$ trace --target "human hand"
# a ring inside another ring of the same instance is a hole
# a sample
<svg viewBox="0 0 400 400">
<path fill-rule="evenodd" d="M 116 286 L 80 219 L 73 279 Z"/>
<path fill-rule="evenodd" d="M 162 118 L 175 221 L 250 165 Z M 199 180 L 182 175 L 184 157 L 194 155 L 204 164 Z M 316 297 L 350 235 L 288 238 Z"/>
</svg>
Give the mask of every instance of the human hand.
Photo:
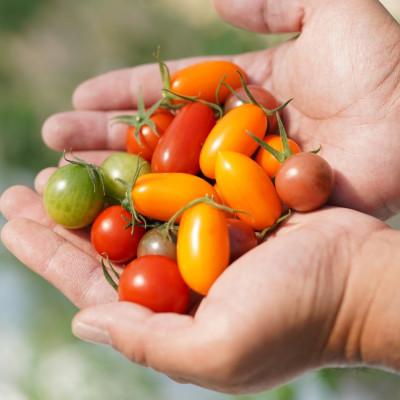
<svg viewBox="0 0 400 400">
<path fill-rule="evenodd" d="M 385 218 L 396 212 L 400 205 L 400 167 L 398 129 L 400 122 L 400 27 L 377 0 L 351 0 L 347 1 L 307 0 L 296 1 L 286 0 L 255 0 L 250 2 L 243 0 L 215 0 L 216 8 L 225 19 L 243 28 L 263 32 L 302 31 L 298 38 L 275 48 L 253 53 L 228 57 L 247 71 L 252 82 L 266 86 L 281 100 L 294 99 L 285 113 L 290 136 L 300 142 L 306 151 L 322 145 L 322 154 L 336 170 L 336 187 L 330 203 L 355 209 Z M 55 150 L 112 150 L 124 148 L 126 126 L 119 124 L 110 124 L 110 118 L 124 110 L 133 110 L 136 105 L 136 92 L 142 87 L 147 104 L 154 103 L 160 96 L 161 83 L 156 65 L 147 65 L 134 68 L 111 72 L 86 82 L 77 89 L 74 96 L 75 111 L 52 116 L 43 128 L 44 141 Z M 190 59 L 169 63 L 171 69 L 175 70 L 200 59 Z"/>
</svg>

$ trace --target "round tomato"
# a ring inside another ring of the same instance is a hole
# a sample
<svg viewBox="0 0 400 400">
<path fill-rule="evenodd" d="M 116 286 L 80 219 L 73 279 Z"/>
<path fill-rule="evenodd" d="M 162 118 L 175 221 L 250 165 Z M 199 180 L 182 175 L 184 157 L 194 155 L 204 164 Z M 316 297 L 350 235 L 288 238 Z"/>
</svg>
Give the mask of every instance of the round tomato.
<svg viewBox="0 0 400 400">
<path fill-rule="evenodd" d="M 160 137 L 165 131 L 174 119 L 174 117 L 168 110 L 158 109 L 150 118 L 154 123 L 157 129 L 157 133 L 152 130 L 148 125 L 144 125 L 140 130 L 139 134 L 140 142 L 136 138 L 136 128 L 133 126 L 129 126 L 127 133 L 126 144 L 127 152 L 139 155 L 150 162 L 154 151 L 156 147 Z"/>
<path fill-rule="evenodd" d="M 212 285 L 221 273 L 225 270 L 229 263 L 229 242 L 227 222 L 223 212 L 209 205 L 201 203 L 190 208 L 183 213 L 178 233 L 177 246 L 177 256 L 179 268 L 183 278 L 189 287 L 199 294 L 206 295 Z"/>
<path fill-rule="evenodd" d="M 91 224 L 103 207 L 105 196 L 104 190 L 99 173 L 95 172 L 89 172 L 89 168 L 82 165 L 74 164 L 69 164 L 56 170 L 47 183 L 44 194 L 44 205 L 47 212 L 52 219 L 58 224 L 70 229 L 77 229 L 85 227 Z"/>
<path fill-rule="evenodd" d="M 234 261 L 250 250 L 257 246 L 258 242 L 257 238 L 253 230 L 250 225 L 241 220 L 232 218 L 228 218 L 227 221 L 229 234 L 230 250 L 230 262 Z"/>
<path fill-rule="evenodd" d="M 287 206 L 297 211 L 304 212 L 315 210 L 325 204 L 333 190 L 334 182 L 334 173 L 329 163 L 317 154 L 309 153 L 299 153 L 288 158 L 282 165 L 275 179 L 276 188 L 280 198 Z"/>
<path fill-rule="evenodd" d="M 152 160 L 152 172 L 181 172 L 195 174 L 199 173 L 199 157 L 202 146 L 206 138 L 215 124 L 215 117 L 211 108 L 201 103 L 190 103 L 183 107 L 160 139 L 155 149 Z"/>
<path fill-rule="evenodd" d="M 231 208 L 243 211 L 236 215 L 242 220 L 251 226 L 254 230 L 261 230 L 274 224 L 281 214 L 282 209 L 281 204 L 274 186 L 271 180 L 264 170 L 252 159 L 242 154 L 228 151 L 218 153 L 216 168 L 216 176 L 217 184 L 223 198 Z"/>
<path fill-rule="evenodd" d="M 152 173 L 144 175 L 138 179 L 132 191 L 132 199 L 136 210 L 141 214 L 149 218 L 162 221 L 168 221 L 175 213 L 189 202 L 198 198 L 206 196 L 216 199 L 216 194 L 212 186 L 204 180 L 196 176 L 182 173 Z"/>
<path fill-rule="evenodd" d="M 163 312 L 186 313 L 189 303 L 189 290 L 187 286 L 180 275 L 178 267 L 175 261 L 167 257 L 154 255 L 140 257 L 133 261 L 125 268 L 120 277 L 118 292 L 120 301 L 127 301 L 136 303 L 148 308 L 156 312 Z"/>
<path fill-rule="evenodd" d="M 252 104 L 245 104 L 232 110 L 219 120 L 210 133 L 205 142 L 200 154 L 200 167 L 204 175 L 210 178 L 215 178 L 215 164 L 218 152 L 227 150 L 241 153 L 250 156 L 257 149 L 258 145 L 246 132 L 248 130 L 261 139 L 264 137 L 267 127 L 267 117 L 259 107 Z"/>
<path fill-rule="evenodd" d="M 223 79 L 235 89 L 241 87 L 241 82 L 238 70 L 246 80 L 246 74 L 240 67 L 229 61 L 206 61 L 191 65 L 178 71 L 171 76 L 171 90 L 175 93 L 186 96 L 196 96 L 204 100 L 216 103 L 216 91 L 222 79 Z M 220 86 L 219 101 L 224 102 L 231 92 L 224 86 Z"/>
<path fill-rule="evenodd" d="M 278 101 L 275 98 L 269 91 L 260 86 L 254 85 L 247 85 L 248 88 L 255 99 L 259 103 L 266 108 L 270 110 L 276 109 L 279 105 Z M 232 93 L 225 103 L 224 108 L 225 112 L 228 112 L 234 108 L 241 106 L 245 103 Z M 268 117 L 268 132 L 273 133 L 277 130 L 277 120 L 275 115 L 271 115 L 273 116 Z M 245 89 L 242 87 L 238 89 L 236 91 L 239 97 L 246 101 L 250 101 L 246 93 Z"/>
<path fill-rule="evenodd" d="M 108 157 L 101 165 L 101 169 L 105 185 L 106 193 L 108 196 L 120 202 L 125 198 L 127 188 L 127 184 L 131 183 L 138 169 L 140 168 L 139 175 L 140 176 L 150 172 L 150 167 L 149 163 L 139 156 L 134 154 L 130 154 L 122 152 L 117 152 Z"/>
<path fill-rule="evenodd" d="M 260 164 L 270 177 L 275 177 L 282 164 L 269 152 L 261 147 L 257 152 L 256 159 L 257 163 Z M 271 147 L 280 152 L 283 152 L 283 146 L 281 137 L 277 135 L 269 135 L 264 138 L 264 142 L 270 145 Z M 297 143 L 291 139 L 288 139 L 288 143 L 291 150 L 293 154 L 299 153 L 301 150 Z"/>
<path fill-rule="evenodd" d="M 98 216 L 94 222 L 91 229 L 91 242 L 98 253 L 104 257 L 108 257 L 110 261 L 117 263 L 124 263 L 129 261 L 136 257 L 138 244 L 145 231 L 142 227 L 136 226 L 132 232 L 132 227 L 128 226 L 132 218 L 131 214 L 120 206 L 116 205 L 103 210 Z"/>
<path fill-rule="evenodd" d="M 176 244 L 171 236 L 170 237 L 157 228 L 155 228 L 148 231 L 142 238 L 139 243 L 137 254 L 139 258 L 146 255 L 160 255 L 168 257 L 172 259 L 176 260 Z"/>
</svg>

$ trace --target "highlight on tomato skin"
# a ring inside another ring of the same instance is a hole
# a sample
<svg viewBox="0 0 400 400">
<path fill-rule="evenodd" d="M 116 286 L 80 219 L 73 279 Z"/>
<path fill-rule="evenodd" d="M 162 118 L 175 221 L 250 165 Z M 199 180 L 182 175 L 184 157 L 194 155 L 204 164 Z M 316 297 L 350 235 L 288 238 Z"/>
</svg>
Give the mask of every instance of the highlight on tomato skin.
<svg viewBox="0 0 400 400">
<path fill-rule="evenodd" d="M 227 221 L 223 211 L 221 211 L 208 204 L 200 203 L 190 208 L 183 213 L 178 233 L 177 246 L 177 256 L 179 268 L 182 276 L 188 286 L 194 291 L 202 295 L 207 295 L 210 288 L 223 271 L 228 267 L 229 261 L 229 241 Z"/>
<path fill-rule="evenodd" d="M 207 105 L 200 103 L 189 103 L 180 109 L 180 111 L 159 140 L 153 154 L 151 166 L 153 172 L 180 172 L 193 174 L 197 174 L 200 170 L 199 161 L 200 152 L 203 144 L 214 125 L 216 121 L 213 110 Z"/>
<path fill-rule="evenodd" d="M 148 255 L 136 259 L 129 264 L 123 271 L 120 277 L 118 289 L 119 300 L 137 303 L 154 311 L 159 313 L 164 312 L 185 313 L 188 309 L 190 291 L 181 276 L 176 262 L 167 257 L 156 255 Z"/>
<path fill-rule="evenodd" d="M 216 92 L 218 87 L 223 79 L 227 83 L 234 89 L 241 87 L 241 82 L 238 70 L 247 81 L 247 75 L 239 66 L 229 61 L 214 60 L 210 61 L 200 62 L 189 66 L 178 71 L 171 76 L 171 90 L 175 93 L 186 96 L 195 96 L 210 102 L 224 102 L 231 92 L 224 86 L 220 86 L 219 99 L 216 98 Z"/>
<path fill-rule="evenodd" d="M 282 206 L 276 190 L 271 180 L 264 170 L 253 160 L 249 157 L 236 152 L 226 151 L 222 151 L 218 153 L 216 165 L 216 181 L 223 198 L 231 208 L 242 211 L 237 213 L 237 217 L 248 224 L 255 230 L 262 230 L 273 225 L 281 215 L 282 210 Z"/>
<path fill-rule="evenodd" d="M 139 177 L 132 191 L 132 198 L 135 208 L 138 212 L 146 217 L 157 220 L 166 222 L 180 209 L 188 203 L 193 200 L 201 197 L 208 196 L 218 201 L 215 191 L 211 184 L 199 177 L 194 175 L 182 173 L 151 173 Z M 179 222 L 180 218 L 176 221 Z"/>
<path fill-rule="evenodd" d="M 257 153 L 255 159 L 260 166 L 264 169 L 271 178 L 275 177 L 282 165 L 271 153 L 264 149 L 260 148 Z M 264 137 L 264 142 L 268 144 L 273 148 L 281 153 L 283 150 L 283 146 L 281 137 L 277 135 L 268 135 Z M 301 152 L 300 146 L 292 139 L 288 138 L 289 147 L 293 154 Z"/>
<path fill-rule="evenodd" d="M 232 110 L 221 118 L 214 127 L 207 138 L 200 153 L 200 167 L 203 174 L 210 178 L 215 178 L 215 165 L 218 151 L 232 151 L 244 154 L 249 156 L 254 153 L 258 146 L 254 139 L 246 133 L 250 131 L 261 140 L 264 136 L 268 125 L 266 114 L 258 106 L 251 104 L 245 104 Z"/>
<path fill-rule="evenodd" d="M 261 86 L 251 84 L 247 86 L 249 90 L 257 102 L 266 108 L 270 110 L 276 109 L 280 105 L 276 98 L 267 90 Z M 225 113 L 246 103 L 242 102 L 237 96 L 246 101 L 250 101 L 246 93 L 245 89 L 242 87 L 235 91 L 238 96 L 232 93 L 227 99 L 224 105 L 224 109 Z M 276 117 L 277 116 L 273 115 L 268 117 L 268 133 L 272 134 L 276 132 L 278 126 Z"/>
</svg>

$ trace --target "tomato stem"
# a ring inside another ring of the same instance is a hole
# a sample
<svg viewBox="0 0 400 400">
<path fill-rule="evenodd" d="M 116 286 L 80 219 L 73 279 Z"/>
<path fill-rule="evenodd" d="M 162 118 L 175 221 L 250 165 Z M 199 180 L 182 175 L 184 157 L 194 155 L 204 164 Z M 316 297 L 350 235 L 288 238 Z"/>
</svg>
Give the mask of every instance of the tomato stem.
<svg viewBox="0 0 400 400">
<path fill-rule="evenodd" d="M 285 213 L 280 216 L 274 224 L 269 227 L 264 229 L 264 230 L 257 232 L 256 233 L 257 239 L 261 241 L 264 240 L 267 235 L 274 231 L 284 222 L 290 217 L 292 213 L 291 209 L 288 209 Z"/>
<path fill-rule="evenodd" d="M 104 276 L 106 280 L 110 285 L 112 287 L 117 291 L 118 291 L 118 284 L 117 282 L 116 283 L 108 270 L 109 267 L 118 277 L 117 281 L 118 280 L 119 280 L 119 276 L 118 274 L 112 266 L 108 259 L 107 260 L 107 266 L 104 260 L 103 258 L 101 261 L 101 264 Z"/>
<path fill-rule="evenodd" d="M 223 85 L 226 78 L 226 73 L 219 81 L 217 86 L 216 89 L 215 94 L 216 104 L 220 105 L 221 104 L 220 99 L 220 93 L 222 86 Z"/>
</svg>

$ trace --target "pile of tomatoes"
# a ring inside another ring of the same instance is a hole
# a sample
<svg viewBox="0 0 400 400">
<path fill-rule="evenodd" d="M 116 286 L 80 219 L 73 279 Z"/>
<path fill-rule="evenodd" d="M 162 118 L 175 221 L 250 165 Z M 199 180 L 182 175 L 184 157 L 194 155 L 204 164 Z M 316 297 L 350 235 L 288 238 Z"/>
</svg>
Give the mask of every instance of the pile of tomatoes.
<svg viewBox="0 0 400 400">
<path fill-rule="evenodd" d="M 328 163 L 315 152 L 302 152 L 298 144 L 287 137 L 279 112 L 287 105 L 280 105 L 271 93 L 259 86 L 248 85 L 245 72 L 229 61 L 207 61 L 184 68 L 171 76 L 165 63 L 159 62 L 163 86 L 159 101 L 146 109 L 139 93 L 137 114 L 117 116 L 116 122 L 127 125 L 126 152 L 115 152 L 98 167 L 71 156 L 69 164 L 57 170 L 47 184 L 44 196 L 46 210 L 56 223 L 70 229 L 82 229 L 91 226 L 91 242 L 100 256 L 105 277 L 118 291 L 120 300 L 136 302 L 157 312 L 172 312 L 183 313 L 189 310 L 191 294 L 207 295 L 209 289 L 229 264 L 259 244 L 292 210 L 306 212 L 320 208 L 328 199 L 333 189 L 333 172 Z"/>
</svg>

